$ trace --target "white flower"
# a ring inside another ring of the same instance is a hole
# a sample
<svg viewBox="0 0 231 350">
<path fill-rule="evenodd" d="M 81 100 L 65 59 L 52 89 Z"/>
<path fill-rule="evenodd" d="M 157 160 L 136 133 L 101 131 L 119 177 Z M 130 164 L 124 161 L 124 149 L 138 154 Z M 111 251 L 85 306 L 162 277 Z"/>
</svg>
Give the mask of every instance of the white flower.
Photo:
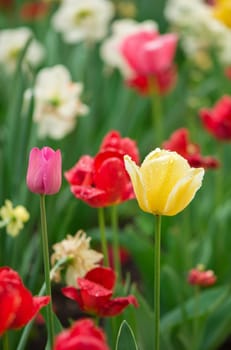
<svg viewBox="0 0 231 350">
<path fill-rule="evenodd" d="M 107 66 L 114 68 L 118 68 L 124 77 L 128 78 L 132 77 L 133 73 L 130 67 L 127 63 L 120 51 L 120 47 L 123 41 L 128 35 L 141 31 L 158 31 L 158 27 L 157 23 L 151 20 L 147 20 L 140 23 L 134 20 L 130 19 L 123 19 L 121 20 L 117 20 L 113 22 L 112 29 L 112 35 L 106 39 L 104 41 L 101 47 L 100 53 L 102 58 L 105 62 Z"/>
<path fill-rule="evenodd" d="M 28 41 L 33 35 L 32 31 L 26 27 L 19 27 L 21 28 L 0 30 L 0 63 L 6 67 L 8 71 L 13 71 L 17 64 L 19 57 L 21 53 L 25 47 Z M 33 38 L 27 50 L 24 58 L 24 62 L 28 62 L 32 66 L 37 66 L 42 60 L 44 56 L 44 50 L 41 44 Z"/>
<path fill-rule="evenodd" d="M 75 236 L 67 235 L 66 239 L 65 239 L 60 242 L 53 245 L 54 252 L 51 257 L 51 262 L 54 267 L 55 263 L 65 258 L 69 258 L 69 262 L 65 272 L 65 278 L 67 285 L 77 286 L 77 278 L 84 277 L 87 272 L 94 268 L 98 266 L 98 263 L 102 260 L 103 256 L 102 254 L 90 248 L 90 237 L 87 237 L 85 232 L 81 231 L 78 231 Z M 56 281 L 59 282 L 61 278 L 60 273 L 60 269 L 58 269 L 55 274 L 52 278 Z"/>
<path fill-rule="evenodd" d="M 213 16 L 213 7 L 208 5 L 201 0 L 188 1 L 182 0 L 168 0 L 165 10 L 166 17 L 172 25 L 175 31 L 179 33 L 181 37 L 182 47 L 186 54 L 191 58 L 196 58 L 198 53 L 206 52 L 208 54 L 212 48 L 216 53 L 222 64 L 231 64 L 231 30 Z"/>
<path fill-rule="evenodd" d="M 33 94 L 35 103 L 33 119 L 38 125 L 38 133 L 40 138 L 48 136 L 54 139 L 61 139 L 73 130 L 76 126 L 77 116 L 86 114 L 88 111 L 88 107 L 81 102 L 80 97 L 83 87 L 81 83 L 75 83 L 71 81 L 71 77 L 69 71 L 63 65 L 57 65 L 57 66 L 42 69 L 37 76 L 33 92 L 30 90 L 27 91 L 25 97 L 28 98 Z"/>
<path fill-rule="evenodd" d="M 25 207 L 19 205 L 14 208 L 12 202 L 9 200 L 5 200 L 5 205 L 0 208 L 0 218 L 2 219 L 0 222 L 0 228 L 2 227 L 6 227 L 6 232 L 13 237 L 17 236 L 19 234 L 20 230 L 24 228 L 24 223 L 28 221 L 29 219 L 29 214 Z"/>
<path fill-rule="evenodd" d="M 65 0 L 60 6 L 60 7 L 54 15 L 53 18 L 53 25 L 56 30 L 62 33 L 65 41 L 70 43 L 74 43 L 85 40 L 94 42 L 102 39 L 106 35 L 107 31 L 107 27 L 109 22 L 114 14 L 114 8 L 112 4 L 109 0 Z"/>
</svg>

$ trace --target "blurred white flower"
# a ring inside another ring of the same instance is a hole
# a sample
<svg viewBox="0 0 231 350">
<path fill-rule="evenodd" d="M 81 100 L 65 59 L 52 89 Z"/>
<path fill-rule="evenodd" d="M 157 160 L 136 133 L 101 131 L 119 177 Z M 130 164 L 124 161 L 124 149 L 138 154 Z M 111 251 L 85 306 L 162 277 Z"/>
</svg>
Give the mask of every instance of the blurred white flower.
<svg viewBox="0 0 231 350">
<path fill-rule="evenodd" d="M 65 239 L 60 242 L 53 245 L 54 252 L 51 257 L 51 263 L 53 267 L 57 261 L 65 258 L 69 258 L 65 273 L 65 280 L 68 286 L 69 285 L 77 286 L 77 278 L 85 276 L 86 273 L 97 266 L 100 261 L 102 260 L 103 256 L 102 254 L 90 248 L 90 242 L 91 238 L 86 236 L 86 233 L 82 231 L 78 231 L 75 236 L 67 235 L 66 239 Z M 61 272 L 59 268 L 52 277 L 58 283 L 61 279 L 60 272 Z"/>
<path fill-rule="evenodd" d="M 101 47 L 100 53 L 102 58 L 108 67 L 114 68 L 118 68 L 123 76 L 126 78 L 129 78 L 133 76 L 133 72 L 130 67 L 127 63 L 120 51 L 121 44 L 126 37 L 131 34 L 141 31 L 158 31 L 158 27 L 157 23 L 151 20 L 147 20 L 143 22 L 138 22 L 132 19 L 120 19 L 122 20 L 117 20 L 113 22 L 112 29 L 112 35 L 106 39 L 104 41 Z"/>
<path fill-rule="evenodd" d="M 85 115 L 88 111 L 88 107 L 81 102 L 80 97 L 83 87 L 81 83 L 72 82 L 70 74 L 66 67 L 61 65 L 57 65 L 50 68 L 44 68 L 38 73 L 33 91 L 27 90 L 24 98 L 29 99 L 33 93 L 34 99 L 34 112 L 33 119 L 38 125 L 38 133 L 40 138 L 43 138 L 47 136 L 54 139 L 61 139 L 69 133 L 75 128 L 78 116 Z"/>
<path fill-rule="evenodd" d="M 6 227 L 6 232 L 13 237 L 17 236 L 19 234 L 20 230 L 24 228 L 24 223 L 28 221 L 30 216 L 28 212 L 25 207 L 19 205 L 14 208 L 12 202 L 9 200 L 5 200 L 5 205 L 0 208 L 0 218 L 3 220 L 0 220 L 0 228 L 2 227 Z"/>
<path fill-rule="evenodd" d="M 8 71 L 13 71 L 16 66 L 21 53 L 25 47 L 28 41 L 33 35 L 32 31 L 26 27 L 19 27 L 21 28 L 0 30 L 0 64 L 4 65 Z M 32 66 L 37 66 L 41 62 L 44 57 L 44 49 L 40 43 L 35 39 L 33 38 L 27 50 L 24 58 L 24 62 L 26 62 Z"/>
<path fill-rule="evenodd" d="M 202 0 L 187 1 L 183 0 L 168 0 L 165 10 L 165 16 L 173 27 L 176 32 L 178 32 L 181 38 L 182 47 L 186 54 L 192 59 L 197 58 L 200 53 L 209 55 L 209 51 L 213 49 L 222 64 L 231 64 L 231 30 L 223 23 L 214 17 L 213 6 L 208 5 Z"/>
<path fill-rule="evenodd" d="M 62 33 L 65 41 L 70 43 L 74 43 L 85 40 L 93 42 L 101 40 L 106 34 L 109 21 L 110 21 L 114 14 L 114 8 L 112 3 L 108 0 L 65 0 L 61 5 L 53 17 L 53 25 L 56 30 Z"/>
</svg>

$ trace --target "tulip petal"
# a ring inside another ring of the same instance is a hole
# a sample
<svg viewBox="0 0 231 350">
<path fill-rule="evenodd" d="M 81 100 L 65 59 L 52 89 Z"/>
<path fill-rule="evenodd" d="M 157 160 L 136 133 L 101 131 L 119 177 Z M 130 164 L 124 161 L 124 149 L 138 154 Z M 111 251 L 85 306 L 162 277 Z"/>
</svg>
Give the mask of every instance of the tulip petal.
<svg viewBox="0 0 231 350">
<path fill-rule="evenodd" d="M 130 175 L 134 191 L 138 202 L 141 209 L 147 212 L 151 212 L 145 195 L 145 189 L 140 169 L 132 159 L 127 155 L 124 156 L 125 167 L 129 175 Z"/>
<path fill-rule="evenodd" d="M 191 202 L 195 195 L 197 191 L 201 186 L 204 173 L 204 168 L 192 168 L 189 174 L 184 178 L 180 180 L 175 186 L 170 193 L 165 207 L 163 211 L 163 215 L 167 215 L 170 216 L 175 215 L 181 211 Z"/>
</svg>

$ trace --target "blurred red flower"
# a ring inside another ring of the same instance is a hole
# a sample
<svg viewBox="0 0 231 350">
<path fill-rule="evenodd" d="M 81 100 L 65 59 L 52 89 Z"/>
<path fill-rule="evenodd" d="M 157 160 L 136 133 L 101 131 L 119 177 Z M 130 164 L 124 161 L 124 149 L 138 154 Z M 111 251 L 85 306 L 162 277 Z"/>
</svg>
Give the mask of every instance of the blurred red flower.
<svg viewBox="0 0 231 350">
<path fill-rule="evenodd" d="M 204 126 L 207 130 L 210 133 L 219 140 L 227 141 L 231 141 L 231 96 L 225 95 L 218 101 L 212 109 L 202 108 L 199 113 Z"/>
<path fill-rule="evenodd" d="M 190 270 L 188 276 L 188 280 L 189 284 L 193 285 L 197 285 L 203 287 L 207 287 L 212 285 L 216 283 L 217 278 L 212 270 L 206 270 L 208 271 L 203 270 L 203 266 L 202 268 L 199 266 L 200 267 Z"/>
<path fill-rule="evenodd" d="M 68 171 L 65 172 L 65 177 L 70 184 L 72 193 L 78 198 L 82 200 L 92 207 L 103 207 L 122 202 L 134 198 L 134 194 L 131 182 L 124 165 L 123 156 L 127 153 L 135 162 L 139 162 L 139 153 L 135 142 L 129 138 L 122 138 L 118 131 L 110 131 L 105 137 L 102 142 L 99 153 L 94 158 L 87 155 L 82 156 L 75 166 Z"/>
<path fill-rule="evenodd" d="M 50 5 L 44 2 L 37 1 L 33 2 L 27 2 L 21 5 L 20 15 L 23 20 L 29 21 L 33 21 L 42 19 L 48 12 L 49 6 Z"/>
<path fill-rule="evenodd" d="M 195 168 L 200 167 L 204 168 L 209 169 L 209 168 L 214 169 L 219 167 L 219 161 L 214 157 L 209 156 L 203 157 L 200 152 L 200 147 L 196 144 L 191 142 L 189 138 L 189 131 L 185 128 L 180 128 L 173 133 L 168 140 L 163 143 L 163 148 L 167 150 L 174 151 L 176 152 L 185 158 L 191 166 Z"/>
<path fill-rule="evenodd" d="M 37 313 L 42 307 L 48 304 L 50 300 L 50 296 L 37 297 L 33 297 L 29 290 L 25 287 L 20 277 L 17 272 L 8 267 L 2 267 L 0 270 L 0 335 L 9 329 L 13 329 L 22 327 L 26 325 Z"/>
<path fill-rule="evenodd" d="M 161 35 L 156 31 L 143 31 L 129 35 L 123 41 L 120 49 L 123 56 L 134 73 L 134 76 L 127 80 L 127 85 L 137 88 L 140 92 L 145 93 L 155 92 L 161 94 L 168 92 L 174 85 L 176 81 L 176 69 L 173 63 L 178 39 L 177 35 L 172 33 Z"/>
<path fill-rule="evenodd" d="M 132 294 L 126 297 L 119 297 L 111 299 L 113 293 L 113 289 L 115 285 L 115 272 L 110 268 L 100 267 L 96 267 L 87 273 L 84 278 L 78 278 L 77 281 L 79 288 L 72 287 L 68 287 L 62 288 L 62 293 L 69 298 L 75 300 L 79 306 L 82 311 L 102 317 L 107 317 L 114 316 L 120 314 L 129 304 L 133 304 L 136 307 L 138 307 L 138 303 L 136 299 Z"/>
<path fill-rule="evenodd" d="M 92 320 L 88 319 L 84 319 L 74 323 L 70 329 L 62 331 L 55 339 L 54 350 L 77 350 L 75 349 L 82 350 L 110 350 L 107 344 L 105 335 L 101 329 L 95 326 Z"/>
</svg>

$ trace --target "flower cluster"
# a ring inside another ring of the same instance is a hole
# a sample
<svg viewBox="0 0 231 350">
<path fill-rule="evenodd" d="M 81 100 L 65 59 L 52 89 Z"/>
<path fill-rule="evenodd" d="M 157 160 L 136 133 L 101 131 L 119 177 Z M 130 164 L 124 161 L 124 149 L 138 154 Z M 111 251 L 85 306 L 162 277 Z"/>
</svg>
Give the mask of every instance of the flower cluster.
<svg viewBox="0 0 231 350">
<path fill-rule="evenodd" d="M 189 284 L 204 287 L 208 287 L 216 283 L 217 278 L 212 270 L 204 270 L 204 267 L 201 265 L 197 266 L 199 267 L 193 269 L 189 271 L 188 278 L 188 280 Z"/>
<path fill-rule="evenodd" d="M 26 208 L 21 205 L 19 205 L 14 208 L 12 203 L 10 200 L 6 200 L 4 205 L 0 208 L 0 218 L 2 219 L 0 222 L 0 227 L 6 227 L 6 232 L 10 235 L 14 237 L 18 235 L 21 230 L 23 229 L 24 225 L 29 219 L 30 216 Z"/>
<path fill-rule="evenodd" d="M 88 155 L 83 155 L 73 168 L 65 172 L 65 176 L 71 187 L 71 192 L 77 197 L 93 207 L 104 207 L 119 203 L 134 198 L 134 194 L 130 180 L 124 166 L 123 156 L 128 153 L 135 163 L 139 163 L 139 153 L 135 142 L 129 138 L 122 138 L 118 131 L 112 131 L 105 136 L 105 137 L 95 158 Z"/>
</svg>

